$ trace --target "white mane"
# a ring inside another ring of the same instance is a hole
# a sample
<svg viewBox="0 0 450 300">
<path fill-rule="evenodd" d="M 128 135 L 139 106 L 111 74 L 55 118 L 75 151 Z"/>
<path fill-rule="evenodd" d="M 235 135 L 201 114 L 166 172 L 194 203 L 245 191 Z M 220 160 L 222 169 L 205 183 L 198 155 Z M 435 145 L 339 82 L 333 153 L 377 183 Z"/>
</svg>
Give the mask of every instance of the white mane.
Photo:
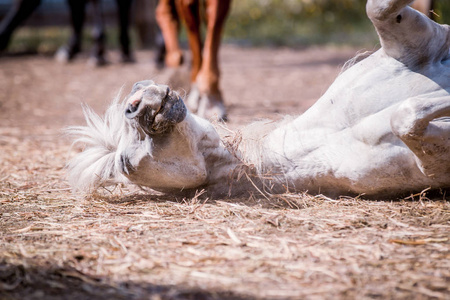
<svg viewBox="0 0 450 300">
<path fill-rule="evenodd" d="M 120 103 L 120 93 L 113 101 L 102 118 L 86 105 L 82 106 L 87 126 L 73 126 L 66 129 L 67 134 L 75 138 L 72 147 L 78 144 L 83 145 L 83 151 L 73 158 L 67 165 L 69 182 L 75 191 L 91 191 L 102 185 L 121 182 L 125 183 L 129 182 L 116 167 L 115 161 L 116 157 L 116 153 L 119 145 L 125 139 L 132 139 L 133 135 L 129 129 L 130 124 L 127 121 L 124 115 L 124 103 Z"/>
</svg>

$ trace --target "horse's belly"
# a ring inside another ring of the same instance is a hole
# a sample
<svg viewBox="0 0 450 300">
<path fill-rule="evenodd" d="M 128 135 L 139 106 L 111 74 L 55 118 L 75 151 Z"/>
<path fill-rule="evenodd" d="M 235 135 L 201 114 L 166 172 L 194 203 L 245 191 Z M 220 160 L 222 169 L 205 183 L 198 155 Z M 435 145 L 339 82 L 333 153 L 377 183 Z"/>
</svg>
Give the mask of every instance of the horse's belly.
<svg viewBox="0 0 450 300">
<path fill-rule="evenodd" d="M 276 152 L 271 152 L 271 174 L 279 174 L 279 181 L 292 190 L 301 191 L 308 191 L 312 193 L 321 193 L 338 196 L 343 194 L 390 195 L 403 193 L 431 183 L 429 178 L 424 175 L 417 166 L 413 153 L 392 133 L 384 135 L 384 139 L 375 143 L 368 143 L 355 137 L 351 128 L 339 132 L 327 133 L 316 130 L 299 134 L 297 139 L 290 135 L 292 130 L 287 131 L 284 136 L 291 143 L 285 143 L 283 149 L 279 148 Z"/>
</svg>

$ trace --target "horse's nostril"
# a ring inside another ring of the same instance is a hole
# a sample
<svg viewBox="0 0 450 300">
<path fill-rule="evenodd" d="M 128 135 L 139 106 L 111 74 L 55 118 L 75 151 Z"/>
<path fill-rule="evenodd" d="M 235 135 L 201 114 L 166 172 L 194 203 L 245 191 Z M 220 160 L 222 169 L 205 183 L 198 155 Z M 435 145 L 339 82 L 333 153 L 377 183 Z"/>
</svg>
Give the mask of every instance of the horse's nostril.
<svg viewBox="0 0 450 300">
<path fill-rule="evenodd" d="M 129 113 L 130 111 L 131 113 L 136 111 L 138 107 L 138 105 L 135 105 L 129 104 L 128 109 Z"/>
<path fill-rule="evenodd" d="M 125 109 L 125 116 L 130 119 L 135 117 L 138 113 L 138 109 L 139 105 L 140 102 L 136 102 L 138 103 L 128 104 L 126 111 Z"/>
</svg>

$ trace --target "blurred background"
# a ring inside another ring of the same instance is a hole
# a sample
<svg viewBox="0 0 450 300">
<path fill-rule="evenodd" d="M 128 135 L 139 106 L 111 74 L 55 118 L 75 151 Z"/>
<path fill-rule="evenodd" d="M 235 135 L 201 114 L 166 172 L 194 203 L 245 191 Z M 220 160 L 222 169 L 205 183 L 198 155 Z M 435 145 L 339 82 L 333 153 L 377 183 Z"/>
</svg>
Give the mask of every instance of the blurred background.
<svg viewBox="0 0 450 300">
<path fill-rule="evenodd" d="M 301 47 L 313 45 L 341 45 L 364 46 L 372 45 L 377 42 L 376 35 L 365 13 L 366 0 L 235 0 L 232 5 L 232 9 L 224 31 L 224 42 L 245 46 L 278 46 Z M 66 0 L 43 0 L 40 6 L 23 25 L 17 29 L 7 50 L 8 54 L 30 54 L 35 53 L 51 55 L 68 40 L 70 34 L 69 21 L 69 11 Z M 151 49 L 155 44 L 157 27 L 154 15 L 154 9 L 158 0 L 135 0 L 133 4 L 131 35 L 133 49 Z M 114 49 L 118 47 L 117 34 L 117 15 L 115 0 L 103 0 L 102 4 L 105 17 L 107 34 L 107 48 Z M 435 18 L 438 23 L 450 23 L 450 0 L 436 0 Z M 4 18 L 14 0 L 0 0 L 0 20 Z M 85 50 L 90 47 L 91 39 L 90 31 L 85 29 L 83 41 Z M 92 15 L 88 6 L 86 28 L 92 24 Z M 183 30 L 180 38 L 185 48 L 187 43 Z"/>
</svg>

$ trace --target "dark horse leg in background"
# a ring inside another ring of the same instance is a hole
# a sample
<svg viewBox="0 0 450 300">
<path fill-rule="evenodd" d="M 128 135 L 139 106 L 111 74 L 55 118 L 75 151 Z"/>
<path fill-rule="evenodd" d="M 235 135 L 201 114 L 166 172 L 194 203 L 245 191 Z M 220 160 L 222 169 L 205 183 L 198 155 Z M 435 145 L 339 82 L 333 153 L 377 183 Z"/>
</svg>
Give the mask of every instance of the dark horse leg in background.
<svg viewBox="0 0 450 300">
<path fill-rule="evenodd" d="M 82 34 L 85 17 L 86 6 L 89 1 L 92 3 L 94 22 L 93 35 L 94 43 L 94 47 L 90 61 L 94 65 L 99 66 L 104 65 L 108 62 L 105 58 L 105 44 L 106 38 L 103 13 L 100 0 L 68 0 L 71 16 L 72 35 L 67 46 L 62 47 L 57 54 L 57 59 L 64 62 L 70 62 L 81 50 Z M 134 62 L 131 54 L 129 33 L 130 13 L 132 2 L 131 0 L 116 0 L 120 31 L 119 39 L 121 48 L 121 62 Z"/>
<path fill-rule="evenodd" d="M 121 50 L 121 61 L 124 63 L 134 62 L 134 58 L 132 56 L 130 49 L 129 27 L 130 21 L 130 14 L 132 3 L 134 1 L 128 0 L 116 0 L 119 23 L 119 30 L 120 28 L 119 38 Z"/>
<path fill-rule="evenodd" d="M 72 34 L 67 45 L 60 48 L 56 55 L 57 59 L 64 62 L 71 61 L 81 50 L 81 46 L 82 34 L 85 17 L 85 7 L 88 0 L 69 0 L 67 1 L 70 11 L 70 18 L 71 24 Z"/>
<path fill-rule="evenodd" d="M 101 0 L 89 0 L 92 4 L 94 20 L 94 25 L 92 33 L 92 37 L 94 42 L 94 47 L 91 54 L 90 63 L 96 66 L 101 66 L 107 64 L 107 60 L 105 58 L 105 47 L 106 37 L 103 12 L 101 5 Z M 70 0 L 73 1 L 79 1 L 77 0 Z"/>
<path fill-rule="evenodd" d="M 15 29 L 33 13 L 37 7 L 41 4 L 41 0 L 15 0 L 12 7 L 8 12 L 6 16 L 0 24 L 0 52 L 6 49 L 9 43 L 11 37 Z"/>
</svg>

